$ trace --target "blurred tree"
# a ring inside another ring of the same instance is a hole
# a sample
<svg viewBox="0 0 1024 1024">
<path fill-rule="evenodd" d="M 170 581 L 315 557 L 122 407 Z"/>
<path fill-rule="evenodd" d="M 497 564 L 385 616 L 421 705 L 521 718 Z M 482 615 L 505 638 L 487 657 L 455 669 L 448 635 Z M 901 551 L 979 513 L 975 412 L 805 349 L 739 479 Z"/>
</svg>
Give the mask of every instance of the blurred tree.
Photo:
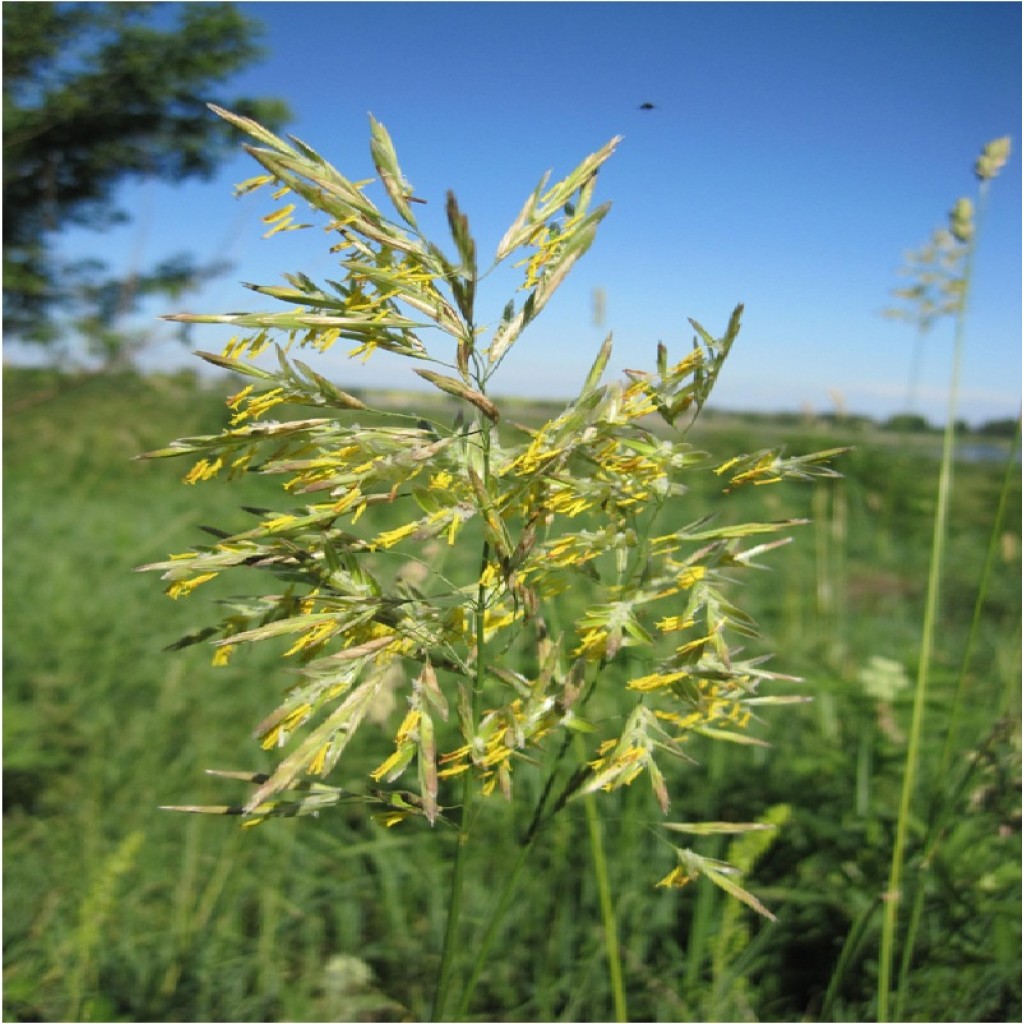
<svg viewBox="0 0 1024 1024">
<path fill-rule="evenodd" d="M 898 413 L 887 418 L 882 425 L 882 429 L 895 432 L 912 433 L 925 433 L 934 432 L 936 428 L 931 425 L 925 416 L 915 413 Z"/>
<path fill-rule="evenodd" d="M 988 437 L 1011 438 L 1015 437 L 1018 429 L 1018 420 L 1009 418 L 986 421 L 979 427 L 978 433 Z"/>
<path fill-rule="evenodd" d="M 188 257 L 179 257 L 122 281 L 105 277 L 101 260 L 67 266 L 55 256 L 51 243 L 55 233 L 75 224 L 100 229 L 128 218 L 114 203 L 115 188 L 126 179 L 150 177 L 166 180 L 211 176 L 221 158 L 237 145 L 233 129 L 205 108 L 210 100 L 276 128 L 291 115 L 281 100 L 226 97 L 215 87 L 262 56 L 256 42 L 260 26 L 227 3 L 191 4 L 22 2 L 3 4 L 3 256 L 5 328 L 19 340 L 47 344 L 59 337 L 55 314 L 70 315 L 79 332 L 106 361 L 116 357 L 120 347 L 116 323 L 145 293 L 178 293 L 222 266 L 195 267 Z"/>
</svg>

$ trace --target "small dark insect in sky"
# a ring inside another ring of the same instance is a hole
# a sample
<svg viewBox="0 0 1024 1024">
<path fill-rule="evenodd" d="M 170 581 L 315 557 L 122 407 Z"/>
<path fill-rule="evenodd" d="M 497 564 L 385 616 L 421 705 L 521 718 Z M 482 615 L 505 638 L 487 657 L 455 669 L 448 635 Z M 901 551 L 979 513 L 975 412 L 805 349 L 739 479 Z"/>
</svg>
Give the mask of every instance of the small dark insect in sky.
<svg viewBox="0 0 1024 1024">
<path fill-rule="evenodd" d="M 654 104 L 649 102 L 645 102 L 640 105 L 638 109 L 646 111 L 652 110 L 656 109 Z"/>
</svg>

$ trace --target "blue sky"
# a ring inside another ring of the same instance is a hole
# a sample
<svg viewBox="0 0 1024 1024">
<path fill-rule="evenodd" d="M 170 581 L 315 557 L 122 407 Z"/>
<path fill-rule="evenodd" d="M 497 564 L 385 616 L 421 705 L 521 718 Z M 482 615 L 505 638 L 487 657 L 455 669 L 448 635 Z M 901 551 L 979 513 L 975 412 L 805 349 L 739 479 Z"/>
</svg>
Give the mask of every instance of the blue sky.
<svg viewBox="0 0 1024 1024">
<path fill-rule="evenodd" d="M 368 150 L 368 111 L 389 127 L 406 176 L 429 202 L 422 221 L 442 234 L 444 190 L 455 190 L 483 256 L 490 253 L 545 169 L 562 175 L 616 134 L 625 138 L 599 179 L 597 199 L 614 202 L 595 243 L 561 292 L 517 345 L 494 389 L 512 394 L 574 395 L 605 332 L 614 331 L 613 369 L 650 367 L 659 339 L 680 355 L 691 346 L 690 316 L 719 334 L 736 302 L 745 302 L 744 327 L 713 401 L 721 408 L 846 410 L 884 417 L 905 408 L 914 337 L 913 328 L 881 317 L 905 252 L 925 242 L 959 195 L 975 195 L 972 163 L 986 140 L 1013 135 L 1014 157 L 994 183 L 977 256 L 959 414 L 972 421 L 1017 415 L 1021 390 L 1021 5 L 1014 3 L 715 3 L 241 3 L 264 26 L 268 57 L 227 86 L 227 94 L 282 96 L 294 111 L 291 130 L 354 179 L 374 176 Z M 192 311 L 223 312 L 269 307 L 236 282 L 277 283 L 285 270 L 334 277 L 329 238 L 317 229 L 261 239 L 269 195 L 232 198 L 232 184 L 258 172 L 242 153 L 209 183 L 127 186 L 120 195 L 133 223 L 99 237 L 77 233 L 65 239 L 68 253 L 102 252 L 117 271 L 183 251 L 232 261 L 233 272 L 183 302 Z M 946 321 L 927 337 L 915 410 L 942 421 L 952 353 L 952 324 Z M 343 385 L 415 386 L 410 368 L 375 357 L 364 369 L 337 352 L 316 365 Z M 496 320 L 515 281 L 501 277 L 484 292 L 480 320 Z M 193 333 L 195 347 L 220 350 L 228 329 L 204 326 Z M 184 351 L 171 340 L 153 350 L 152 363 L 188 362 Z M 592 322 L 593 289 L 606 293 L 605 328 Z"/>
</svg>

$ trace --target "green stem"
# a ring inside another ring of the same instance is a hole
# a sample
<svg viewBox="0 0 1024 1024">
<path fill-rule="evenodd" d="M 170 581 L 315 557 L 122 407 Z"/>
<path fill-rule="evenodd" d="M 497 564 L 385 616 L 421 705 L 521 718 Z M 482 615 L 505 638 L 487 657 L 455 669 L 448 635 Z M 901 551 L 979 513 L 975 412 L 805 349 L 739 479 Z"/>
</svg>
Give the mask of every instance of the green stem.
<svg viewBox="0 0 1024 1024">
<path fill-rule="evenodd" d="M 471 809 L 473 794 L 473 773 L 470 769 L 463 775 L 462 812 L 452 873 L 450 892 L 438 982 L 433 1001 L 431 1020 L 438 1021 L 444 1019 L 445 1008 L 451 986 L 456 947 L 458 943 L 458 929 L 464 893 L 464 881 L 466 854 L 470 833 Z M 485 627 L 486 589 L 483 583 L 484 572 L 490 561 L 490 547 L 486 538 L 482 545 L 475 614 L 475 675 L 472 698 L 472 717 L 475 724 L 486 673 Z M 481 434 L 483 481 L 486 489 L 489 481 L 490 432 L 485 428 Z"/>
<path fill-rule="evenodd" d="M 925 609 L 911 722 L 906 753 L 897 824 L 884 909 L 878 980 L 878 1022 L 887 1022 L 892 962 L 911 803 L 915 784 L 935 627 L 938 613 L 938 594 L 945 545 L 946 527 L 952 475 L 955 398 L 958 388 L 961 333 L 958 327 L 949 410 L 945 433 L 936 512 L 934 524 Z"/>
<path fill-rule="evenodd" d="M 459 1003 L 458 1015 L 461 1019 L 467 1015 L 470 1002 L 483 967 L 514 894 L 521 874 L 542 824 L 544 807 L 551 792 L 558 766 L 567 746 L 567 736 L 551 769 L 546 785 L 542 792 L 529 827 L 520 844 L 520 852 L 510 873 L 506 876 L 505 883 L 492 912 L 485 932 L 477 947 L 477 953 Z"/>
<path fill-rule="evenodd" d="M 444 1020 L 444 1010 L 451 984 L 457 933 L 461 911 L 466 854 L 469 836 L 469 805 L 472 798 L 472 773 L 467 771 L 463 778 L 462 819 L 457 839 L 456 852 L 453 866 L 441 964 L 431 1014 L 431 1021 Z"/>
<path fill-rule="evenodd" d="M 884 908 L 879 958 L 877 1001 L 877 1018 L 880 1023 L 888 1021 L 891 977 L 905 853 L 913 792 L 915 786 L 935 629 L 953 475 L 953 457 L 961 364 L 964 346 L 967 307 L 979 221 L 986 193 L 985 183 L 982 183 L 978 215 L 975 219 L 974 232 L 966 252 L 962 285 L 962 298 L 956 313 L 953 356 L 936 511 L 935 515 L 926 599 L 912 715 L 907 747 L 897 823 Z"/>
<path fill-rule="evenodd" d="M 977 592 L 971 624 L 962 659 L 953 701 L 950 710 L 946 736 L 939 768 L 935 777 L 943 782 L 934 794 L 922 863 L 928 865 L 940 840 L 948 814 L 965 789 L 973 767 L 961 776 L 958 782 L 951 785 L 949 769 L 960 716 L 960 708 L 966 688 L 967 674 L 976 639 L 996 551 L 1009 490 L 1015 474 L 1016 465 L 1015 454 L 1019 445 L 1021 433 L 1021 419 L 1019 414 L 1015 441 L 1009 453 L 998 505 L 992 527 L 986 558 Z M 896 1007 L 896 1018 L 902 1019 L 903 1007 L 911 962 L 922 915 L 926 887 L 918 879 L 900 966 Z"/>
<path fill-rule="evenodd" d="M 568 747 L 569 739 L 566 735 L 556 756 L 529 826 L 522 840 L 520 852 L 511 871 L 507 876 L 483 937 L 477 945 L 477 953 L 459 1003 L 458 1017 L 466 1017 L 472 996 L 489 953 L 516 889 L 521 874 L 536 839 L 543 827 L 565 804 L 578 785 L 577 775 L 571 778 L 551 809 L 545 813 L 558 768 Z M 625 997 L 617 936 L 617 929 L 606 863 L 601 842 L 600 825 L 591 795 L 585 799 L 592 854 L 598 885 L 612 989 L 617 1021 L 627 1020 Z M 578 759 L 586 761 L 581 737 L 575 733 L 572 737 Z M 583 706 L 593 691 L 592 686 L 580 701 Z"/>
<path fill-rule="evenodd" d="M 960 707 L 966 688 L 966 679 L 976 639 L 1000 535 L 1008 495 L 1016 470 L 1016 456 L 1021 436 L 1021 418 L 1018 414 L 1015 439 L 1008 456 L 998 504 L 991 531 L 987 553 L 978 588 L 972 620 L 962 659 L 953 702 L 950 710 L 946 737 L 939 769 L 935 777 L 943 782 L 933 796 L 933 806 L 928 825 L 923 864 L 928 865 L 940 840 L 948 813 L 962 794 L 972 773 L 973 764 L 961 778 L 958 784 L 949 785 L 949 769 L 960 716 Z M 915 889 L 915 896 L 903 949 L 898 985 L 896 1017 L 902 1020 L 905 996 L 913 952 L 923 913 L 925 890 L 924 882 L 919 879 Z"/>
<path fill-rule="evenodd" d="M 868 927 L 877 909 L 877 903 L 870 903 L 862 911 L 849 930 L 830 978 L 818 1016 L 819 1020 L 825 1021 L 833 1019 L 833 1005 L 837 998 L 846 974 L 855 960 L 860 949 L 867 937 Z"/>
<path fill-rule="evenodd" d="M 714 916 L 718 899 L 718 888 L 711 885 L 699 886 L 694 896 L 694 904 L 687 935 L 686 966 L 683 982 L 684 998 L 698 1002 L 704 999 L 704 971 L 711 954 L 711 941 L 714 935 Z M 719 792 L 724 779 L 726 758 L 725 743 L 713 743 L 708 753 L 707 785 L 699 804 L 695 804 L 695 813 L 711 816 L 714 801 L 712 794 Z M 713 836 L 709 838 L 709 856 L 716 858 L 721 857 L 724 849 L 723 836 Z"/>
<path fill-rule="evenodd" d="M 855 796 L 855 813 L 862 818 L 867 816 L 870 804 L 872 749 L 874 732 L 870 722 L 866 720 L 862 726 L 859 738 L 856 771 Z"/>
<path fill-rule="evenodd" d="M 914 946 L 922 917 L 925 897 L 925 888 L 924 879 L 920 873 L 916 880 L 914 898 L 911 908 L 911 912 L 900 963 L 895 1006 L 895 1020 L 904 1020 L 904 1009 Z"/>
<path fill-rule="evenodd" d="M 564 806 L 579 782 L 576 775 L 570 779 L 550 810 L 544 813 L 553 790 L 558 771 L 570 743 L 570 736 L 566 734 L 551 765 L 548 775 L 529 825 L 520 843 L 521 849 L 512 870 L 506 878 L 504 886 L 492 913 L 486 931 L 477 946 L 477 951 L 469 978 L 460 999 L 458 1014 L 461 1018 L 467 1015 L 470 1002 L 484 965 L 515 891 L 521 874 L 535 841 L 541 830 Z M 593 684 L 581 697 L 580 706 L 584 707 L 593 691 Z M 571 738 L 578 740 L 578 735 Z"/>
<path fill-rule="evenodd" d="M 593 794 L 587 794 L 583 798 L 588 827 L 588 831 L 604 931 L 606 953 L 616 1021 L 625 1023 L 628 1019 L 616 917 L 612 897 L 607 862 L 603 847 L 601 824 Z M 573 738 L 577 748 L 577 756 L 581 761 L 586 757 L 582 741 L 578 735 Z"/>
<path fill-rule="evenodd" d="M 960 707 L 966 688 L 966 679 L 978 632 L 985 600 L 988 594 L 989 581 L 999 545 L 999 541 L 1010 489 L 1017 472 L 1016 454 L 1019 449 L 1021 438 L 1021 416 L 1019 412 L 1014 441 L 1008 454 L 998 503 L 990 535 L 986 558 L 978 588 L 971 623 L 958 677 L 953 703 L 949 715 L 949 722 L 939 770 L 936 777 L 940 779 L 945 778 L 950 762 L 960 716 Z"/>
<path fill-rule="evenodd" d="M 492 913 L 486 931 L 477 946 L 477 953 L 467 982 L 461 996 L 457 1013 L 459 1019 L 465 1018 L 476 986 L 499 928 L 504 918 L 516 889 L 520 875 L 532 848 L 532 836 L 529 841 L 521 846 L 517 859 L 511 871 L 506 877 L 504 886 Z"/>
</svg>

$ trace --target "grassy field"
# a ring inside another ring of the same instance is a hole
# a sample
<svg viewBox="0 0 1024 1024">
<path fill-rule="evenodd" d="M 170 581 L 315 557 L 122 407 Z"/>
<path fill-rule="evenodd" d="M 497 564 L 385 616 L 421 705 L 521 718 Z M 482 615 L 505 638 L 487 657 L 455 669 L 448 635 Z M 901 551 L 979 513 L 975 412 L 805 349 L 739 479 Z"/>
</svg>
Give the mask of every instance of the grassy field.
<svg viewBox="0 0 1024 1024">
<path fill-rule="evenodd" d="M 44 372 L 7 370 L 4 383 L 4 1018 L 8 1020 L 416 1020 L 428 1014 L 440 953 L 453 831 L 416 822 L 384 831 L 358 807 L 241 830 L 232 819 L 161 813 L 159 804 L 228 803 L 239 794 L 201 772 L 205 767 L 262 770 L 270 760 L 248 736 L 285 683 L 279 661 L 258 649 L 215 669 L 202 645 L 172 654 L 161 649 L 202 623 L 205 590 L 185 601 L 168 601 L 156 579 L 131 569 L 188 547 L 201 524 L 244 523 L 241 505 L 282 504 L 272 480 L 182 487 L 184 465 L 130 461 L 176 436 L 215 431 L 225 420 L 223 389 L 199 388 L 191 377 L 58 379 Z M 722 457 L 785 440 L 792 452 L 854 443 L 840 482 L 757 489 L 730 502 L 729 515 L 745 518 L 813 517 L 743 593 L 743 604 L 761 624 L 777 670 L 806 678 L 791 690 L 814 695 L 813 703 L 769 709 L 759 730 L 772 749 L 709 745 L 700 762 L 669 777 L 673 820 L 752 820 L 772 806 L 788 819 L 748 876 L 749 887 L 779 915 L 774 925 L 757 918 L 703 881 L 678 892 L 652 886 L 672 864 L 649 826 L 657 814 L 645 786 L 603 798 L 600 806 L 621 935 L 630 1017 L 639 1020 L 874 1020 L 881 897 L 886 887 L 919 642 L 938 467 L 918 446 L 840 423 L 780 427 L 719 415 L 695 436 Z M 1021 518 L 1019 469 L 1012 482 L 948 759 L 942 757 L 1005 467 L 964 461 L 957 468 L 939 633 L 906 877 L 905 902 L 919 914 L 916 946 L 904 972 L 897 1009 L 905 1020 L 1012 1020 L 1020 1017 L 1020 818 Z M 537 850 L 473 999 L 472 1018 L 483 1020 L 607 1020 L 613 1010 L 581 812 L 559 816 Z M 489 898 L 512 865 L 522 821 L 496 799 L 488 805 L 490 845 L 478 845 L 470 866 L 468 929 L 482 929 Z M 391 750 L 398 707 L 380 710 L 386 728 L 358 737 L 342 762 L 349 778 L 363 776 Z M 718 495 L 710 489 L 681 498 L 688 521 L 716 507 Z M 709 837 L 700 851 L 729 859 L 728 842 Z"/>
</svg>

